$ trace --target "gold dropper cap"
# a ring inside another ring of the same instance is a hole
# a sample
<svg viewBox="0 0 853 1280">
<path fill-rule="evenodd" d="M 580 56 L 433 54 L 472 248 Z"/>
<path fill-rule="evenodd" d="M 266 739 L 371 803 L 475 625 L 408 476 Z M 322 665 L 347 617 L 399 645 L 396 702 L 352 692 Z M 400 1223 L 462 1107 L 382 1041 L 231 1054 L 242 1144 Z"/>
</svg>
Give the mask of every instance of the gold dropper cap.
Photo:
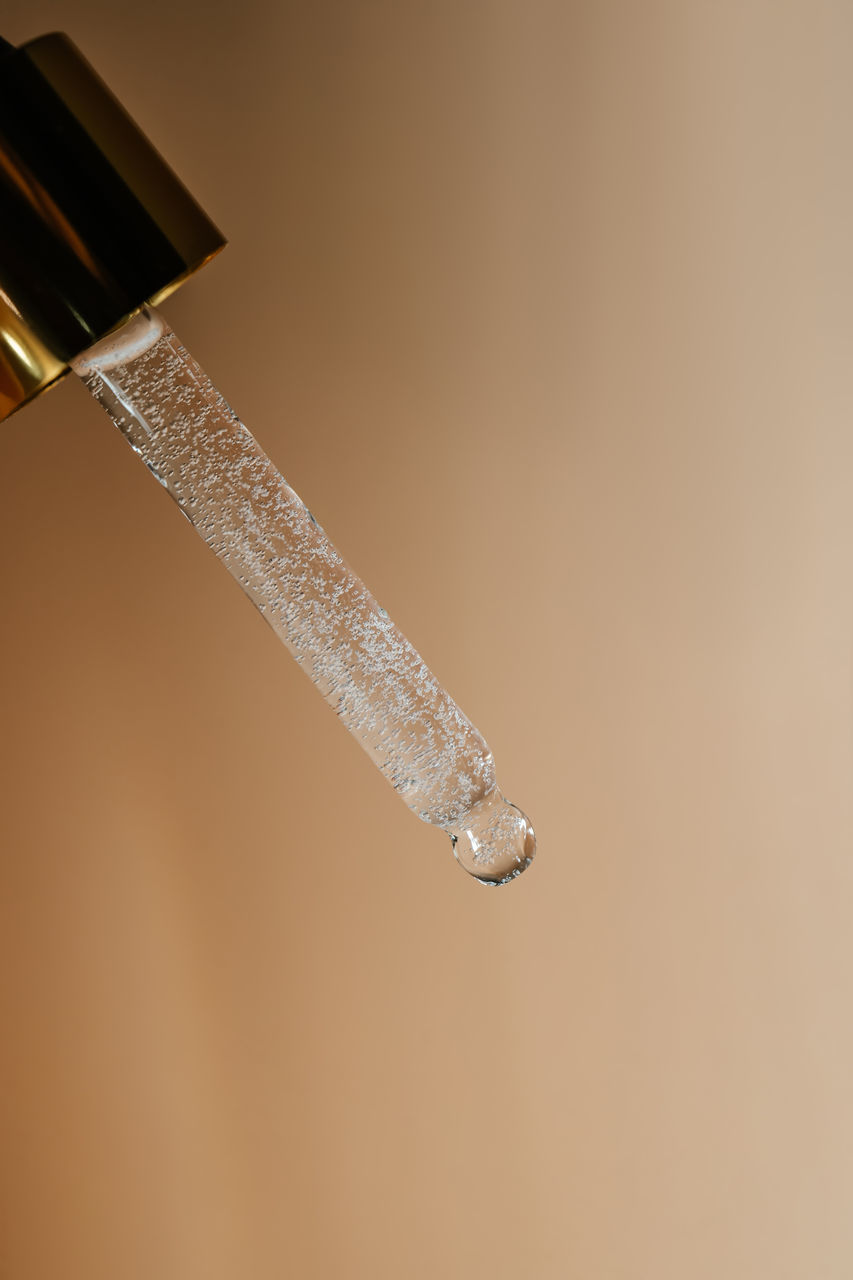
<svg viewBox="0 0 853 1280">
<path fill-rule="evenodd" d="M 65 375 L 72 360 L 146 303 L 157 304 L 224 246 L 226 240 L 65 34 L 53 33 L 15 47 L 0 40 L 0 421 Z"/>
</svg>

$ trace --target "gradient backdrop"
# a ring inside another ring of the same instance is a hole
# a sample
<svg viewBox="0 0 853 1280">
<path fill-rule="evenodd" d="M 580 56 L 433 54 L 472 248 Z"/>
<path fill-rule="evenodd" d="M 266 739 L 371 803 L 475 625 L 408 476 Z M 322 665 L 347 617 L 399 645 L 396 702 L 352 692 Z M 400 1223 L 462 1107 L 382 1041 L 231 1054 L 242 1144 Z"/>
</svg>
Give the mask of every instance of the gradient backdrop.
<svg viewBox="0 0 853 1280">
<path fill-rule="evenodd" d="M 541 854 L 530 874 L 501 892 L 484 891 L 455 867 L 445 837 L 410 816 L 84 390 L 71 379 L 2 427 L 2 855 L 0 859 L 0 1276 L 5 1280 L 845 1280 L 853 1274 L 853 447 L 851 443 L 853 10 L 848 3 L 421 0 L 198 3 L 6 0 L 2 30 L 13 41 L 67 29 L 230 237 L 229 250 L 164 307 L 167 317 L 493 746 L 504 787 L 535 819 Z"/>
</svg>

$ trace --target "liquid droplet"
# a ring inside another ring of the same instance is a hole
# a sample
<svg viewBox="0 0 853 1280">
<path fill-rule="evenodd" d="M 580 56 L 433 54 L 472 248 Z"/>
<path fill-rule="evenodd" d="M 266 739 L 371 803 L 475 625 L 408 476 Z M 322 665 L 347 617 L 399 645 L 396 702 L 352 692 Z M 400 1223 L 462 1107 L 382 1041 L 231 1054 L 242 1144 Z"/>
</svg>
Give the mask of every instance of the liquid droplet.
<svg viewBox="0 0 853 1280">
<path fill-rule="evenodd" d="M 536 840 L 532 825 L 524 813 L 504 797 L 498 788 L 494 789 L 468 811 L 459 827 L 450 832 L 455 856 L 464 869 L 482 884 L 495 886 L 507 883 L 519 876 L 532 863 L 536 850 Z"/>
</svg>

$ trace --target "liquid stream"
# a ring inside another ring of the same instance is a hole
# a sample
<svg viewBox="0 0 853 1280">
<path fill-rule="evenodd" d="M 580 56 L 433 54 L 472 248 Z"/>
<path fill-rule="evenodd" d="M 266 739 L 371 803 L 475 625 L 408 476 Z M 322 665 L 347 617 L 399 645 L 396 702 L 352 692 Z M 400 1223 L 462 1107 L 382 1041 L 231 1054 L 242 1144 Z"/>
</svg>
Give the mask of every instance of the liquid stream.
<svg viewBox="0 0 853 1280">
<path fill-rule="evenodd" d="M 484 740 L 358 577 L 349 568 L 297 494 L 289 486 L 159 314 L 144 308 L 121 328 L 79 357 L 72 366 L 135 450 L 247 594 L 381 772 L 419 818 L 449 833 L 458 862 L 481 883 L 498 886 L 515 878 L 528 867 L 535 853 L 535 836 L 526 815 L 504 798 L 497 785 L 493 757 Z"/>
</svg>

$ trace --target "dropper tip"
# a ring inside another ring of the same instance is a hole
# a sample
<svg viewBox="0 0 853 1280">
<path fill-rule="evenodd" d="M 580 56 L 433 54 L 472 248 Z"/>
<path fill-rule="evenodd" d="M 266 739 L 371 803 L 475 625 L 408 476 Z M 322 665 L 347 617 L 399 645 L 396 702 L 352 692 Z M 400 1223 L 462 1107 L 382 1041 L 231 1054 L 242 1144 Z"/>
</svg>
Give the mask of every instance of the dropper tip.
<svg viewBox="0 0 853 1280">
<path fill-rule="evenodd" d="M 455 857 L 465 870 L 481 884 L 494 887 L 509 883 L 523 873 L 531 864 L 536 854 L 536 839 L 532 823 L 521 810 L 510 802 L 496 788 L 470 809 L 459 828 L 450 833 Z"/>
</svg>

